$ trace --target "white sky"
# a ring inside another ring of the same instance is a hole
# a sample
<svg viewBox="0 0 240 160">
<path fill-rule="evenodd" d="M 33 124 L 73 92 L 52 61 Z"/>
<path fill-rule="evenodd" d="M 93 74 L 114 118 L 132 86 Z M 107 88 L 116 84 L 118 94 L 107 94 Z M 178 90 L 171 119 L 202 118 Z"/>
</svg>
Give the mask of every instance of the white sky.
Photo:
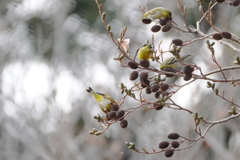
<svg viewBox="0 0 240 160">
<path fill-rule="evenodd" d="M 65 113 L 69 113 L 71 110 L 72 102 L 80 97 L 81 93 L 84 89 L 84 87 L 71 73 L 71 71 L 65 70 L 60 71 L 57 75 L 54 76 L 55 72 L 48 66 L 43 62 L 32 61 L 27 63 L 17 62 L 8 64 L 4 69 L 2 75 L 2 87 L 3 95 L 6 97 L 12 98 L 16 104 L 24 108 L 30 108 L 34 107 L 42 113 L 42 109 L 48 109 L 47 102 L 46 102 L 48 97 L 52 96 L 55 100 L 56 106 L 62 109 Z M 8 110 L 7 113 L 10 117 L 12 115 L 11 110 Z M 56 94 L 52 93 L 55 89 Z M 6 107 L 10 109 L 12 108 Z"/>
</svg>

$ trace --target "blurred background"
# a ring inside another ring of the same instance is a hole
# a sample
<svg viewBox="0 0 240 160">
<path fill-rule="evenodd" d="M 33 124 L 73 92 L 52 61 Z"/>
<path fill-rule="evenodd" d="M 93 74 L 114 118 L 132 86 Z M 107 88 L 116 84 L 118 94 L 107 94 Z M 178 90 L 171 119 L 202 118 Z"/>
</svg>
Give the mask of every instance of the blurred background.
<svg viewBox="0 0 240 160">
<path fill-rule="evenodd" d="M 93 116 L 100 112 L 96 102 L 85 90 L 90 86 L 97 91 L 111 95 L 117 100 L 121 100 L 119 85 L 122 81 L 128 86 L 134 85 L 129 80 L 130 69 L 120 67 L 117 61 L 112 60 L 119 52 L 108 36 L 99 16 L 97 8 L 94 0 L 0 0 L 0 54 L 1 90 L 0 138 L 0 160 L 7 160 L 124 160 L 146 160 L 165 159 L 164 154 L 149 155 L 136 153 L 126 147 L 125 141 L 133 141 L 139 149 L 144 148 L 148 150 L 157 149 L 160 141 L 167 140 L 167 135 L 172 132 L 176 132 L 186 137 L 196 138 L 192 116 L 182 111 L 171 110 L 166 108 L 160 111 L 151 111 L 147 112 L 139 110 L 129 117 L 129 126 L 125 129 L 121 129 L 118 123 L 114 124 L 102 136 L 93 136 L 87 132 L 93 128 L 101 129 L 101 125 L 94 120 Z M 180 27 L 184 27 L 183 19 L 180 14 L 176 1 L 134 0 L 116 0 L 108 1 L 99 1 L 104 4 L 103 9 L 107 14 L 106 19 L 112 27 L 114 38 L 117 39 L 121 29 L 128 25 L 126 38 L 130 38 L 130 53 L 135 54 L 137 48 L 141 47 L 145 40 L 150 40 L 153 34 L 150 30 L 151 25 L 145 25 L 137 20 L 142 14 L 137 5 L 151 9 L 157 6 L 162 6 L 171 10 L 173 15 L 173 19 Z M 175 153 L 171 159 L 200 160 L 237 160 L 240 156 L 239 150 L 240 144 L 240 132 L 239 119 L 213 127 L 204 139 L 188 150 Z M 186 87 L 173 97 L 177 103 L 200 113 L 208 120 L 217 120 L 228 116 L 227 110 L 232 106 L 213 95 L 214 93 L 207 89 L 205 81 L 198 81 Z M 230 31 L 238 35 L 240 31 L 239 26 L 240 19 L 238 7 L 221 4 L 214 8 L 213 20 L 217 28 L 223 31 Z M 211 60 L 211 54 L 206 48 L 205 41 L 198 41 L 182 49 L 182 54 L 195 54 L 190 61 L 200 66 L 205 73 L 218 68 Z M 180 38 L 185 42 L 197 37 L 199 35 L 184 33 L 173 29 L 166 33 L 154 33 L 156 46 L 162 41 L 161 49 L 167 50 L 172 39 Z M 216 42 L 215 49 L 217 60 L 222 67 L 231 66 L 235 56 L 239 53 Z M 187 8 L 187 21 L 192 27 L 201 16 L 198 10 L 198 2 L 184 0 L 184 4 Z M 229 99 L 233 97 L 235 103 L 239 102 L 239 89 L 228 84 L 215 84 L 221 89 L 225 89 L 225 93 Z M 125 109 L 139 105 L 138 103 L 126 98 Z M 207 23 L 203 22 L 200 29 L 205 33 L 213 32 Z M 183 80 L 172 78 L 167 83 L 183 84 Z M 237 78 L 236 72 L 232 71 L 226 75 Z M 205 10 L 209 1 L 205 0 L 204 4 Z M 221 75 L 215 75 L 214 78 L 222 78 Z M 236 43 L 227 41 L 236 47 Z"/>
</svg>

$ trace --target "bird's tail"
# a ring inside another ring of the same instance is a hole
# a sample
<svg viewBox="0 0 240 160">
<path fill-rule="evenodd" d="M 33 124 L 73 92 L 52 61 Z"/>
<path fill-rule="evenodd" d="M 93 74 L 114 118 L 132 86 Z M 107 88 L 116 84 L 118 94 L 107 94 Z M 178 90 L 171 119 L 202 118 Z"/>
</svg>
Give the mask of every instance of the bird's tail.
<svg viewBox="0 0 240 160">
<path fill-rule="evenodd" d="M 185 55 L 181 57 L 181 60 L 183 60 L 187 58 L 188 57 L 193 56 L 191 55 Z"/>
<path fill-rule="evenodd" d="M 94 92 L 92 88 L 90 86 L 89 89 L 85 90 L 90 93 Z"/>
</svg>

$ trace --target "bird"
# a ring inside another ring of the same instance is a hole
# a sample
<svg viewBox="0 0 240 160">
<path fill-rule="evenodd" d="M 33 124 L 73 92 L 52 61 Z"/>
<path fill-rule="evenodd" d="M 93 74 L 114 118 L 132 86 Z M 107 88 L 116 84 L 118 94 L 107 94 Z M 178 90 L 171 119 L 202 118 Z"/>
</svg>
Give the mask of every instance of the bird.
<svg viewBox="0 0 240 160">
<path fill-rule="evenodd" d="M 153 53 L 152 49 L 150 45 L 147 45 L 143 47 L 138 50 L 138 58 L 141 60 L 145 59 L 143 60 L 149 60 L 151 56 L 152 52 Z"/>
<path fill-rule="evenodd" d="M 177 68 L 180 62 L 179 59 L 174 56 L 169 58 L 168 58 L 162 62 L 160 66 L 160 70 L 165 70 L 163 69 L 169 68 L 173 69 Z M 188 57 L 192 55 L 186 55 L 181 57 L 180 56 L 181 61 L 183 61 Z"/>
<path fill-rule="evenodd" d="M 90 87 L 86 91 L 92 94 L 96 100 L 101 110 L 105 113 L 111 112 L 110 111 L 112 106 L 115 104 L 117 105 L 119 103 L 111 97 L 105 94 L 100 93 L 96 92 Z"/>
<path fill-rule="evenodd" d="M 138 19 L 149 19 L 153 20 L 163 18 L 165 18 L 169 20 L 172 20 L 172 15 L 171 11 L 162 7 L 158 7 L 154 8 L 148 11 L 140 18 Z"/>
</svg>

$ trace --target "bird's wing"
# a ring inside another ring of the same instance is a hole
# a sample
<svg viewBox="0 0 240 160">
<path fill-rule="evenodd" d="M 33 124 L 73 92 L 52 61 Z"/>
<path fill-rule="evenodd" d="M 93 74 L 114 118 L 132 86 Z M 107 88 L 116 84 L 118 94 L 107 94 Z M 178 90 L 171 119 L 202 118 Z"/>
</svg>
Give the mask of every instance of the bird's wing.
<svg viewBox="0 0 240 160">
<path fill-rule="evenodd" d="M 176 57 L 172 58 L 168 63 L 168 65 L 174 64 L 178 61 Z"/>
</svg>

